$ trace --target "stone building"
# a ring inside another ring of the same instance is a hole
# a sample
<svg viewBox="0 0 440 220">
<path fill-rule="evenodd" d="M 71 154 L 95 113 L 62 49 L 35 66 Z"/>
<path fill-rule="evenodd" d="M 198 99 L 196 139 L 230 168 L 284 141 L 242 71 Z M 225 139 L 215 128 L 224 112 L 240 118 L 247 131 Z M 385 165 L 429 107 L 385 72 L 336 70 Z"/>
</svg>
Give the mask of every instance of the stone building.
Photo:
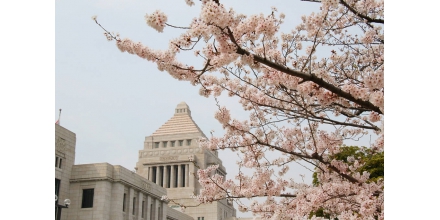
<svg viewBox="0 0 440 220">
<path fill-rule="evenodd" d="M 104 163 L 74 165 L 75 157 L 76 134 L 55 123 L 55 188 L 58 199 L 57 204 L 68 198 L 71 202 L 69 208 L 63 208 L 59 219 L 66 220 L 197 220 L 219 220 L 234 219 L 236 212 L 232 204 L 226 200 L 200 205 L 190 196 L 200 193 L 201 187 L 195 177 L 197 169 L 206 167 L 213 164 L 220 164 L 217 173 L 226 177 L 226 171 L 216 152 L 200 149 L 198 139 L 206 137 L 191 117 L 191 112 L 189 106 L 183 102 L 178 104 L 172 117 L 163 125 L 151 135 L 146 137 L 143 150 L 139 150 L 139 158 L 136 164 L 136 173 L 121 166 Z M 164 195 L 176 202 L 167 202 L 160 199 Z M 183 204 L 187 207 L 183 213 L 177 203 Z M 60 213 L 60 207 L 56 204 L 56 215 Z"/>
<path fill-rule="evenodd" d="M 55 189 L 58 200 L 56 203 L 56 218 L 63 220 L 176 220 L 194 220 L 190 216 L 168 207 L 167 202 L 161 200 L 161 196 L 166 195 L 166 190 L 162 187 L 121 166 L 104 163 L 74 165 L 76 137 L 74 133 L 55 123 Z M 61 208 L 57 205 L 66 199 L 70 199 L 71 202 L 69 208 Z"/>
<path fill-rule="evenodd" d="M 113 165 L 106 163 L 91 164 L 74 165 L 72 169 L 70 181 L 70 194 L 71 204 L 68 209 L 69 213 L 68 218 L 72 220 L 87 219 L 134 220 L 191 220 L 194 219 L 185 214 L 169 208 L 167 203 L 161 200 L 161 196 L 166 195 L 166 190 L 160 186 L 151 182 L 131 171 L 119 165 Z"/>
<path fill-rule="evenodd" d="M 55 206 L 55 214 L 57 215 L 61 214 L 61 219 L 67 219 L 67 213 L 60 210 L 62 208 L 57 204 L 62 205 L 64 200 L 70 198 L 70 179 L 72 167 L 74 164 L 75 157 L 76 135 L 72 132 L 57 124 L 55 124 L 55 194 L 58 199 Z"/>
<path fill-rule="evenodd" d="M 222 220 L 231 217 L 235 217 L 236 213 L 232 203 L 225 200 L 220 201 L 209 204 L 203 204 L 196 207 L 191 207 L 199 204 L 195 200 L 190 198 L 191 195 L 197 195 L 200 191 L 201 187 L 195 177 L 198 167 L 202 169 L 214 164 L 220 164 L 217 173 L 226 177 L 226 171 L 216 151 L 202 150 L 199 146 L 199 138 L 207 138 L 201 130 L 193 120 L 191 116 L 191 111 L 189 106 L 183 102 L 177 105 L 173 115 L 170 119 L 151 135 L 146 137 L 143 150 L 139 150 L 139 159 L 136 165 L 136 169 L 138 174 L 159 185 L 166 189 L 168 198 L 186 206 L 185 213 L 198 220 Z M 173 206 L 170 202 L 171 207 L 178 207 L 175 203 Z M 194 164 L 189 158 L 193 158 Z"/>
</svg>

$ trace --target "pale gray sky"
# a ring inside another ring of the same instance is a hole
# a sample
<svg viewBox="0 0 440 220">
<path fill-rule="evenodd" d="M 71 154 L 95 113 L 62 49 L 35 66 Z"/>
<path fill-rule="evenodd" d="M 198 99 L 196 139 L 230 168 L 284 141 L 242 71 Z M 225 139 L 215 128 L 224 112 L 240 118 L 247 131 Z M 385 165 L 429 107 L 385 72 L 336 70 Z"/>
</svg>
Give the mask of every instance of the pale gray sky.
<svg viewBox="0 0 440 220">
<path fill-rule="evenodd" d="M 168 16 L 168 23 L 184 27 L 199 13 L 200 1 L 194 7 L 188 7 L 184 0 L 168 1 L 103 0 L 95 1 L 77 1 L 56 1 L 56 62 L 55 85 L 56 91 L 54 115 L 55 121 L 58 116 L 58 109 L 62 108 L 61 125 L 77 133 L 77 150 L 76 163 L 108 162 L 114 164 L 120 164 L 132 170 L 137 160 L 137 151 L 142 149 L 144 137 L 151 134 L 171 117 L 177 104 L 184 100 L 191 107 L 195 121 L 208 136 L 210 130 L 215 130 L 215 135 L 224 134 L 220 125 L 213 117 L 216 109 L 215 100 L 198 96 L 198 89 L 187 82 L 177 81 L 167 74 L 156 69 L 155 65 L 128 53 L 121 53 L 113 43 L 106 40 L 101 29 L 90 18 L 96 14 L 100 22 L 107 30 L 118 32 L 124 37 L 128 37 L 155 48 L 164 49 L 168 48 L 168 41 L 178 35 L 180 31 L 166 27 L 163 33 L 159 33 L 145 24 L 144 15 L 158 9 L 164 11 Z M 247 14 L 264 12 L 270 14 L 271 6 L 275 6 L 282 12 L 286 13 L 286 31 L 298 23 L 301 15 L 309 13 L 311 9 L 319 4 L 296 1 L 222 1 L 225 5 L 233 7 L 239 12 Z M 221 104 L 228 104 L 234 110 L 233 115 L 244 118 L 239 104 L 233 100 L 222 99 Z M 226 165 L 233 162 L 223 158 Z"/>
</svg>

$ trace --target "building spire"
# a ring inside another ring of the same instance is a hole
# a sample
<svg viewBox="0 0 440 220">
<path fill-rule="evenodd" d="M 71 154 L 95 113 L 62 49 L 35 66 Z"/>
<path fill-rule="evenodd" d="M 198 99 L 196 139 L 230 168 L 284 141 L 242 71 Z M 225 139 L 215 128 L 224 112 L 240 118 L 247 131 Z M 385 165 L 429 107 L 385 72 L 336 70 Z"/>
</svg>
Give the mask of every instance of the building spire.
<svg viewBox="0 0 440 220">
<path fill-rule="evenodd" d="M 60 124 L 60 118 L 62 109 L 59 109 L 59 115 L 58 119 L 55 124 L 61 125 Z"/>
<path fill-rule="evenodd" d="M 184 102 L 182 102 L 178 104 L 175 110 L 175 115 L 180 115 L 185 114 L 191 116 L 191 112 L 189 106 Z"/>
</svg>

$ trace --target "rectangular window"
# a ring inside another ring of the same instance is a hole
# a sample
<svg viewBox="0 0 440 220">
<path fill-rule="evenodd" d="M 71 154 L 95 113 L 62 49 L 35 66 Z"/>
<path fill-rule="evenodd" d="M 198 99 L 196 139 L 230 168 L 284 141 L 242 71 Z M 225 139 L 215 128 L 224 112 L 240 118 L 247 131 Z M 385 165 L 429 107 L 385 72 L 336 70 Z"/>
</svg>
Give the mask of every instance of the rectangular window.
<svg viewBox="0 0 440 220">
<path fill-rule="evenodd" d="M 125 212 L 126 196 L 126 193 L 124 193 L 123 198 L 123 212 Z"/>
<path fill-rule="evenodd" d="M 187 146 L 190 146 L 191 144 L 191 139 L 188 139 L 187 142 Z"/>
<path fill-rule="evenodd" d="M 156 183 L 156 179 L 157 167 L 153 167 L 152 170 L 153 174 L 152 172 L 152 182 Z"/>
<path fill-rule="evenodd" d="M 62 158 L 59 158 L 59 167 L 61 170 L 62 166 Z"/>
<path fill-rule="evenodd" d="M 167 142 L 165 141 L 164 140 L 163 145 L 164 148 L 167 147 Z"/>
<path fill-rule="evenodd" d="M 133 202 L 132 211 L 132 215 L 135 215 L 135 211 L 136 201 L 136 197 L 133 197 Z"/>
<path fill-rule="evenodd" d="M 174 181 L 173 186 L 174 188 L 178 187 L 178 165 L 173 165 L 174 173 Z"/>
<path fill-rule="evenodd" d="M 173 167 L 169 166 L 164 167 L 167 169 L 167 177 L 166 188 L 171 188 L 171 168 Z"/>
<path fill-rule="evenodd" d="M 55 179 L 55 193 L 57 196 L 58 197 L 59 197 L 60 185 L 61 180 L 59 179 Z"/>
<path fill-rule="evenodd" d="M 92 189 L 83 189 L 82 205 L 81 208 L 89 208 L 93 207 L 94 191 L 93 187 Z"/>
<path fill-rule="evenodd" d="M 184 187 L 187 185 L 185 184 L 186 182 L 185 169 L 186 165 L 181 165 L 181 177 L 180 177 L 182 180 L 182 186 L 178 186 L 180 187 Z"/>
<path fill-rule="evenodd" d="M 179 140 L 179 146 L 183 146 L 183 140 Z"/>
<path fill-rule="evenodd" d="M 171 147 L 175 147 L 175 141 L 171 141 Z"/>
<path fill-rule="evenodd" d="M 144 211 L 145 207 L 145 201 L 142 201 L 142 208 L 141 213 L 141 217 L 144 218 L 144 213 L 145 209 Z"/>
<path fill-rule="evenodd" d="M 55 163 L 55 167 L 58 167 L 58 157 L 56 157 Z"/>
<path fill-rule="evenodd" d="M 159 142 L 155 142 L 154 145 L 155 148 L 159 148 Z"/>
<path fill-rule="evenodd" d="M 198 217 L 198 220 L 204 220 L 204 217 Z"/>
<path fill-rule="evenodd" d="M 162 166 L 160 166 L 158 170 L 159 174 L 159 178 L 157 183 L 155 184 L 159 184 L 161 186 L 163 185 L 163 181 L 164 167 Z"/>
</svg>

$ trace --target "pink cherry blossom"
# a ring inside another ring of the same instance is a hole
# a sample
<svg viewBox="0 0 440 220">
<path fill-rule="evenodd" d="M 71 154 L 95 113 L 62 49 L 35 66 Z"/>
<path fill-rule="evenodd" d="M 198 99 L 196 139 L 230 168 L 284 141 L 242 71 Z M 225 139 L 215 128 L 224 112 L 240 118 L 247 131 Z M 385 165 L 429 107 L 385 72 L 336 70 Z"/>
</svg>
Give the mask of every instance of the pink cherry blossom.
<svg viewBox="0 0 440 220">
<path fill-rule="evenodd" d="M 150 26 L 155 29 L 159 32 L 163 32 L 163 29 L 167 20 L 167 16 L 162 12 L 160 10 L 156 10 L 156 11 L 149 15 L 147 13 L 145 16 L 146 23 Z"/>
<path fill-rule="evenodd" d="M 384 0 L 322 0 L 320 10 L 301 17 L 301 22 L 286 33 L 280 33 L 286 15 L 273 6 L 269 14 L 245 15 L 238 13 L 239 9 L 227 9 L 221 1 L 201 0 L 200 16 L 193 19 L 183 33 L 170 41 L 167 50 L 154 50 L 140 42 L 136 43 L 127 38 L 122 39 L 106 31 L 107 39 L 116 41 L 118 49 L 155 63 L 160 71 L 165 71 L 178 80 L 186 81 L 199 88 L 200 95 L 214 98 L 224 94 L 239 98 L 239 103 L 249 114 L 248 120 L 237 120 L 229 109 L 219 104 L 219 109 L 214 116 L 226 130 L 223 136 L 199 140 L 202 149 L 215 150 L 231 149 L 239 154 L 238 175 L 227 178 L 216 173 L 217 165 L 198 170 L 197 174 L 202 190 L 191 197 L 203 204 L 230 198 L 237 204 L 240 211 L 249 211 L 265 219 L 304 219 L 317 209 L 324 209 L 332 218 L 345 219 L 384 219 L 384 179 L 369 182 L 370 173 L 357 171 L 364 163 L 357 158 L 349 157 L 347 161 L 334 159 L 334 155 L 338 153 L 347 140 L 356 140 L 372 133 L 378 136 L 369 147 L 374 152 L 384 152 Z M 294 163 L 313 165 L 319 181 L 317 186 L 305 183 L 301 179 L 289 175 L 289 165 Z M 153 14 L 144 16 L 148 25 L 162 33 L 168 17 L 157 9 Z M 176 57 L 176 53 L 184 53 L 200 62 L 196 65 L 183 63 Z M 239 201 L 243 198 L 253 200 L 250 205 L 245 205 Z M 197 165 L 197 157 L 190 157 L 191 161 Z M 194 1 L 185 1 L 190 6 L 194 5 Z M 323 219 L 312 215 L 310 219 Z"/>
</svg>

